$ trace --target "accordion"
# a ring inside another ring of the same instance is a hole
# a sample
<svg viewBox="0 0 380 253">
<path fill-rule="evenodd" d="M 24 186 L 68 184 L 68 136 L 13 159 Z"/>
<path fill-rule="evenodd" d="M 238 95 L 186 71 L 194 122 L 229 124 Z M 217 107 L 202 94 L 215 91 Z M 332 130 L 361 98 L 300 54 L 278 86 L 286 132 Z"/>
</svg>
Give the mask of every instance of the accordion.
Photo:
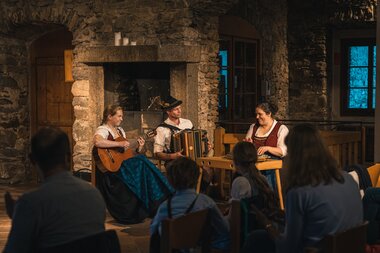
<svg viewBox="0 0 380 253">
<path fill-rule="evenodd" d="M 207 143 L 208 141 L 207 136 L 207 132 L 204 130 L 184 130 L 173 135 L 173 142 L 174 152 L 182 151 L 183 155 L 190 158 L 194 160 L 207 154 Z"/>
</svg>

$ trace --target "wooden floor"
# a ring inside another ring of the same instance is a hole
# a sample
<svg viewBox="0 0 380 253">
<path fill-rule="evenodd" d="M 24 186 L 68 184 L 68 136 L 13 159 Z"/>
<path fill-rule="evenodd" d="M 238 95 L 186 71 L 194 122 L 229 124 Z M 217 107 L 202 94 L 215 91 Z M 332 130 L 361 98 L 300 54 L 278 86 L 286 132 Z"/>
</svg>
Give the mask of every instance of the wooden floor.
<svg viewBox="0 0 380 253">
<path fill-rule="evenodd" d="M 149 228 L 150 220 L 148 219 L 143 223 L 135 225 L 123 225 L 115 223 L 113 219 L 108 214 L 107 216 L 105 225 L 107 229 L 115 229 L 118 234 L 121 247 L 123 253 L 149 253 Z M 17 198 L 23 193 L 37 187 L 34 185 L 0 185 L 0 252 L 2 252 L 6 242 L 9 232 L 11 225 L 11 221 L 8 217 L 5 212 L 5 207 L 3 195 L 6 191 L 9 191 L 13 197 Z"/>
</svg>

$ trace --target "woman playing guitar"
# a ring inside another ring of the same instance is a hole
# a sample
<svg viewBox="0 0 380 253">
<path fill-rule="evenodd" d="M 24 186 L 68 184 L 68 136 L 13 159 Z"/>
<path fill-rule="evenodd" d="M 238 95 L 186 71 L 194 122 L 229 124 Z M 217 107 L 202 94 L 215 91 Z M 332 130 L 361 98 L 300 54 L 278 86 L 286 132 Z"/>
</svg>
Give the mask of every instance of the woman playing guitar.
<svg viewBox="0 0 380 253">
<path fill-rule="evenodd" d="M 94 147 L 93 154 L 96 166 L 96 186 L 102 194 L 105 200 L 108 210 L 115 220 L 120 223 L 129 224 L 142 222 L 145 218 L 153 214 L 158 206 L 173 190 L 167 180 L 158 169 L 145 156 L 140 154 L 146 141 L 141 136 L 137 140 L 136 145 L 126 139 L 126 135 L 124 131 L 120 126 L 123 119 L 123 111 L 121 107 L 116 105 L 110 105 L 105 108 L 103 115 L 103 124 L 97 128 L 94 137 Z"/>
<path fill-rule="evenodd" d="M 103 118 L 103 122 L 102 120 L 103 125 L 98 128 L 94 137 L 94 145 L 99 148 L 113 148 L 115 147 L 128 148 L 130 144 L 126 139 L 123 141 L 114 141 L 119 137 L 126 138 L 125 131 L 119 126 L 123 120 L 123 112 L 121 106 L 108 106 L 104 111 Z M 136 152 L 141 152 L 142 149 L 146 141 L 140 136 L 138 139 L 139 146 Z M 114 140 L 108 140 L 108 134 L 111 134 Z M 107 138 L 103 137 L 107 136 Z"/>
</svg>

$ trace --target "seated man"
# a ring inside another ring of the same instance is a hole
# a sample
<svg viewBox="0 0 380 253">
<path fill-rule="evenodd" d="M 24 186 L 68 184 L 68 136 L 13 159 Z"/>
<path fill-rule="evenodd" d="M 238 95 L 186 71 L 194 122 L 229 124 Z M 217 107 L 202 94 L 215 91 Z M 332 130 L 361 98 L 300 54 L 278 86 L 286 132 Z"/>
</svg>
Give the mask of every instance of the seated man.
<svg viewBox="0 0 380 253">
<path fill-rule="evenodd" d="M 168 167 L 174 160 L 184 156 L 182 151 L 175 150 L 174 135 L 184 130 L 190 130 L 194 129 L 193 123 L 190 120 L 182 118 L 182 107 L 181 109 L 182 101 L 178 100 L 171 96 L 169 96 L 162 104 L 161 108 L 167 116 L 167 119 L 161 124 L 156 128 L 157 134 L 155 137 L 154 148 L 154 153 L 157 158 L 162 161 L 165 161 L 165 167 Z M 205 167 L 205 169 L 202 174 L 202 178 L 201 191 L 205 191 L 210 182 L 213 175 L 212 171 L 208 168 Z M 207 156 L 212 156 L 212 148 L 211 144 L 207 142 Z M 203 140 L 208 138 L 202 136 Z"/>
<path fill-rule="evenodd" d="M 199 175 L 199 169 L 194 161 L 184 156 L 173 161 L 168 168 L 167 173 L 169 181 L 176 190 L 175 195 L 161 204 L 154 218 L 150 227 L 150 231 L 151 235 L 156 235 L 160 230 L 161 221 L 169 216 L 175 218 L 188 213 L 193 212 L 208 208 L 210 211 L 209 215 L 211 226 L 211 248 L 227 251 L 229 248 L 230 241 L 229 234 L 229 226 L 227 221 L 224 217 L 214 201 L 206 195 L 202 194 L 197 194 L 195 190 L 196 185 Z"/>
<path fill-rule="evenodd" d="M 36 190 L 23 195 L 17 200 L 12 219 L 12 226 L 4 252 L 16 253 L 27 252 L 33 252 L 38 249 L 59 245 L 98 233 L 104 231 L 105 214 L 105 204 L 103 199 L 98 190 L 90 185 L 86 182 L 74 177 L 70 172 L 70 165 L 71 159 L 70 144 L 67 135 L 61 130 L 57 128 L 47 127 L 39 130 L 33 137 L 31 143 L 31 153 L 30 158 L 33 164 L 36 166 L 44 181 L 42 185 Z M 14 202 L 8 192 L 6 196 L 7 211 L 12 210 L 12 205 Z"/>
<path fill-rule="evenodd" d="M 181 105 L 182 101 L 169 96 L 166 102 L 164 102 L 161 108 L 166 113 L 168 118 L 161 124 L 157 128 L 157 134 L 155 138 L 154 149 L 154 153 L 157 158 L 161 160 L 165 161 L 165 166 L 174 160 L 180 157 L 184 157 L 181 151 L 174 151 L 173 135 L 183 130 L 188 129 L 188 130 L 193 129 L 193 125 L 191 121 L 187 119 L 181 118 L 182 112 Z"/>
</svg>

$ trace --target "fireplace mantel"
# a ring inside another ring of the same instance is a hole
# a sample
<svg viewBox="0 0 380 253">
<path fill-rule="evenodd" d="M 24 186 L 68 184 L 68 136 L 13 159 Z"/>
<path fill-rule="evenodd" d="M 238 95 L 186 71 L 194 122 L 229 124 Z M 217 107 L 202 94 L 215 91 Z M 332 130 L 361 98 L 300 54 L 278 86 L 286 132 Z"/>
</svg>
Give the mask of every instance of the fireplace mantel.
<svg viewBox="0 0 380 253">
<path fill-rule="evenodd" d="M 103 63 L 126 62 L 178 62 L 195 63 L 200 61 L 200 46 L 172 45 L 164 45 L 160 46 L 154 45 L 138 45 L 136 46 L 125 46 L 91 47 L 79 51 L 76 57 L 76 61 L 84 63 Z"/>
</svg>

